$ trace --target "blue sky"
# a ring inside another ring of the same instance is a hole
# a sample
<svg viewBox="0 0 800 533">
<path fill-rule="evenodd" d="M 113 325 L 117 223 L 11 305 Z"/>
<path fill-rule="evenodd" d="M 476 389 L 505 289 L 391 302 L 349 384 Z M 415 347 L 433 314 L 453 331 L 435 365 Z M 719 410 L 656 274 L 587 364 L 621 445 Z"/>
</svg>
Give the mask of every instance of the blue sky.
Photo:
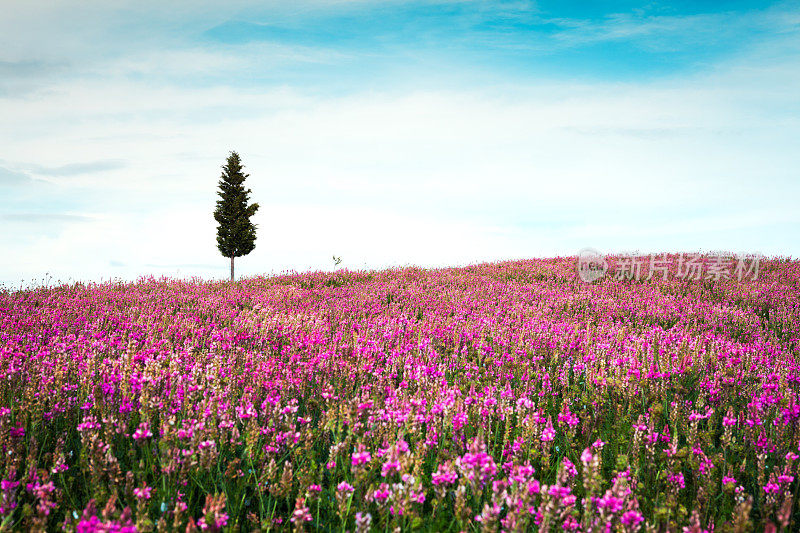
<svg viewBox="0 0 800 533">
<path fill-rule="evenodd" d="M 411 264 L 435 266 L 508 258 L 574 253 L 586 245 L 607 251 L 728 250 L 799 256 L 800 119 L 800 2 L 394 2 L 390 1 L 188 2 L 10 1 L 0 21 L 0 244 L 7 254 L 0 264 L 0 282 L 13 286 L 45 278 L 94 280 L 145 275 L 225 277 L 227 265 L 215 250 L 213 211 L 219 168 L 229 150 L 238 150 L 249 172 L 254 199 L 260 203 L 258 248 L 236 264 L 242 275 L 329 267 L 334 253 L 350 268 Z"/>
</svg>

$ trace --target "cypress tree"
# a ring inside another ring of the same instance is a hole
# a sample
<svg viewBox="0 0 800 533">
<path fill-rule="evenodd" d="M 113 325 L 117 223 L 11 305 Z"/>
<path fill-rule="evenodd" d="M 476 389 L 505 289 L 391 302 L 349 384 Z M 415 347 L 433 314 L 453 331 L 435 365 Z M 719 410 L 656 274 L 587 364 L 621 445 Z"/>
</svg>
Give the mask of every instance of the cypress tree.
<svg viewBox="0 0 800 533">
<path fill-rule="evenodd" d="M 234 258 L 249 254 L 255 247 L 256 233 L 256 226 L 249 220 L 259 208 L 257 203 L 248 204 L 251 190 L 244 187 L 244 181 L 250 175 L 243 173 L 243 166 L 237 152 L 232 151 L 228 157 L 221 176 L 217 193 L 220 198 L 216 203 L 214 218 L 218 222 L 217 233 L 217 246 L 222 256 L 230 258 L 230 269 L 231 281 L 234 281 Z"/>
</svg>

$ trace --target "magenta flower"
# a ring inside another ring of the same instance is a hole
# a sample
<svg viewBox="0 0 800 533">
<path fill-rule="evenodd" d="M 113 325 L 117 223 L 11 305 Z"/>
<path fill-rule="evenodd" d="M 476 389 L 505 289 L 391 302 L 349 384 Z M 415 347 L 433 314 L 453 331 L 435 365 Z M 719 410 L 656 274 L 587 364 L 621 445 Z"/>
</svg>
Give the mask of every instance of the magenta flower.
<svg viewBox="0 0 800 533">
<path fill-rule="evenodd" d="M 442 464 L 437 467 L 437 469 L 432 475 L 432 481 L 433 485 L 449 484 L 453 484 L 457 479 L 457 473 L 452 469 L 450 465 L 446 464 Z"/>
<path fill-rule="evenodd" d="M 356 452 L 352 454 L 352 465 L 355 466 L 366 464 L 371 460 L 371 456 L 370 452 L 366 451 L 362 451 L 360 452 Z"/>
<path fill-rule="evenodd" d="M 676 474 L 671 474 L 667 476 L 667 481 L 673 484 L 676 488 L 681 489 L 685 488 L 685 482 L 683 473 Z"/>
<path fill-rule="evenodd" d="M 313 520 L 310 510 L 305 504 L 305 501 L 302 497 L 297 499 L 294 510 L 290 519 L 290 522 L 294 524 L 300 524 L 305 522 L 309 522 Z"/>
<path fill-rule="evenodd" d="M 551 424 L 547 425 L 542 432 L 541 437 L 542 442 L 549 442 L 553 440 L 556 434 L 555 430 Z"/>
<path fill-rule="evenodd" d="M 591 450 L 591 447 L 588 447 L 582 452 L 581 457 L 581 462 L 585 464 L 587 464 L 591 463 L 594 457 Z"/>
<path fill-rule="evenodd" d="M 152 492 L 152 487 L 146 486 L 140 488 L 134 488 L 133 492 L 136 497 L 141 500 L 150 500 Z"/>
<path fill-rule="evenodd" d="M 624 512 L 620 519 L 623 524 L 629 527 L 635 526 L 642 522 L 644 518 L 640 512 L 633 510 Z"/>
<path fill-rule="evenodd" d="M 137 429 L 132 436 L 133 436 L 134 440 L 140 440 L 152 437 L 153 435 L 149 428 L 149 424 L 146 422 L 140 423 Z"/>
<path fill-rule="evenodd" d="M 386 477 L 393 474 L 399 473 L 401 467 L 401 463 L 396 460 L 392 460 L 385 462 L 382 466 L 381 473 L 382 477 Z"/>
<path fill-rule="evenodd" d="M 354 491 L 354 487 L 345 481 L 343 481 L 337 485 L 337 490 L 340 492 L 352 492 Z"/>
</svg>

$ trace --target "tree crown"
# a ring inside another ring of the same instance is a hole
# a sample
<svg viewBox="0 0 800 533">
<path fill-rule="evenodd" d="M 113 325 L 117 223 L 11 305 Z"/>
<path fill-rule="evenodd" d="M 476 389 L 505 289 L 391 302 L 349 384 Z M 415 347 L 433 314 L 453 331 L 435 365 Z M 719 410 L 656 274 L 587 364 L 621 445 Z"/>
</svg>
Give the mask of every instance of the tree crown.
<svg viewBox="0 0 800 533">
<path fill-rule="evenodd" d="M 256 225 L 252 223 L 250 219 L 260 207 L 257 203 L 249 204 L 249 198 L 252 191 L 243 185 L 249 174 L 244 174 L 240 156 L 233 150 L 228 157 L 218 184 L 218 197 L 214 217 L 218 223 L 217 232 L 217 246 L 221 254 L 226 257 L 238 257 L 249 254 L 255 247 L 256 233 Z"/>
</svg>

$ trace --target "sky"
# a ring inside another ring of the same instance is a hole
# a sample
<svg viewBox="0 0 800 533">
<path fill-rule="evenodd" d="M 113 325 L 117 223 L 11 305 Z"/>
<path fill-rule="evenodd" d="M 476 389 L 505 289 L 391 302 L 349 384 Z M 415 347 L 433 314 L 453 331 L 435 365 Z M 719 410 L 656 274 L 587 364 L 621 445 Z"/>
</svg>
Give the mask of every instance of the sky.
<svg viewBox="0 0 800 533">
<path fill-rule="evenodd" d="M 150 276 L 226 278 L 230 263 L 216 251 L 214 208 L 221 167 L 231 149 L 240 153 L 258 210 L 256 249 L 236 262 L 238 276 L 333 268 L 333 254 L 349 269 L 414 265 L 432 267 L 509 259 L 575 254 L 586 246 L 613 253 L 723 250 L 798 257 L 800 248 L 800 2 L 452 1 L 194 1 L 3 0 L 0 40 L 0 285 L 13 288 L 45 282 L 96 281 Z"/>
</svg>

